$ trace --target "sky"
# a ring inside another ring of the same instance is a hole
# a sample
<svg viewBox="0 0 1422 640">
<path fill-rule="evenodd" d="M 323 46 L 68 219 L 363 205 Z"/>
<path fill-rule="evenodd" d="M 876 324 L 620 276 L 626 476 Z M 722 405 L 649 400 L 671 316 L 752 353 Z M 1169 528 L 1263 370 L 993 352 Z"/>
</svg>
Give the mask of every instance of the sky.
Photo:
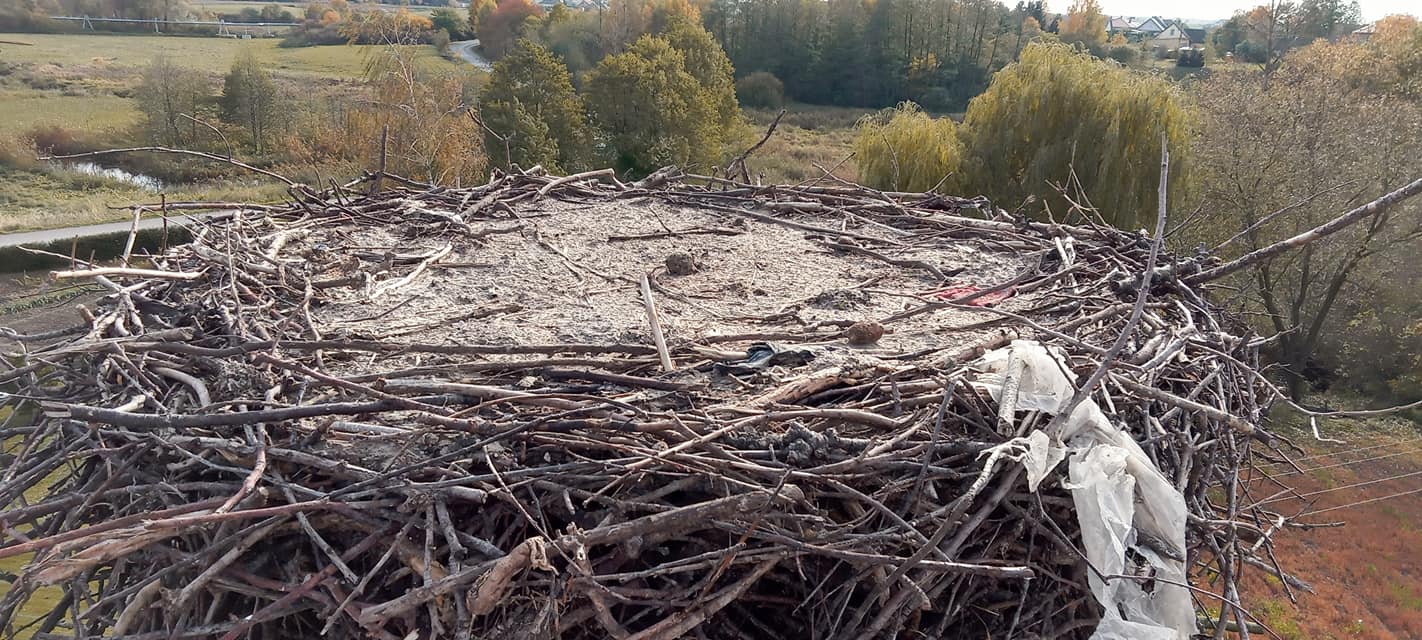
<svg viewBox="0 0 1422 640">
<path fill-rule="evenodd" d="M 1226 19 L 1239 10 L 1244 10 L 1263 3 L 1263 0 L 1193 0 L 1189 2 L 1166 2 L 1159 0 L 1098 0 L 1107 15 L 1149 16 L 1158 15 L 1164 17 L 1188 19 Z M 1409 13 L 1422 17 L 1422 0 L 1359 0 L 1364 20 L 1373 21 L 1393 13 Z M 1049 0 L 1049 6 L 1053 11 L 1066 12 L 1071 0 Z"/>
</svg>

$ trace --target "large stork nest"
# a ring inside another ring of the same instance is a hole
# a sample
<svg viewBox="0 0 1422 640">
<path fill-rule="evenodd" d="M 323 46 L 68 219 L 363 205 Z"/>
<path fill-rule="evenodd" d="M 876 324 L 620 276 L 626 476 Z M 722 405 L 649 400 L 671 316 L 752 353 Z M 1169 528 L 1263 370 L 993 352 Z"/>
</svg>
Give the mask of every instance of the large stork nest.
<svg viewBox="0 0 1422 640">
<path fill-rule="evenodd" d="M 396 188 L 304 191 L 287 207 L 238 210 L 196 225 L 193 242 L 129 267 L 84 266 L 60 277 L 93 277 L 112 293 L 71 327 L 28 336 L 6 331 L 4 436 L 9 464 L 0 483 L 0 558 L 34 554 L 0 603 L 0 633 L 37 632 L 36 637 L 211 638 L 812 638 L 983 638 L 1188 637 L 1199 626 L 1248 624 L 1232 585 L 1246 563 L 1288 577 L 1268 559 L 1272 514 L 1238 508 L 1238 471 L 1275 445 L 1260 423 L 1272 390 L 1256 370 L 1258 348 L 1178 275 L 1183 269 L 1146 234 L 1020 221 L 975 200 L 830 185 L 760 187 L 719 180 L 700 187 L 666 170 L 629 186 L 600 173 L 564 178 L 519 172 L 470 189 L 436 188 L 386 177 Z"/>
</svg>

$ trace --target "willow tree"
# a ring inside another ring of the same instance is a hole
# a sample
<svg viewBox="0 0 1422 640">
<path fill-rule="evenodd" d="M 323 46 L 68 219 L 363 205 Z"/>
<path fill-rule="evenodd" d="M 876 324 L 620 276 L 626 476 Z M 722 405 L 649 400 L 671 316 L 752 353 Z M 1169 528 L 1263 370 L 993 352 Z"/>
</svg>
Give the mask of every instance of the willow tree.
<svg viewBox="0 0 1422 640">
<path fill-rule="evenodd" d="M 916 104 L 905 102 L 887 116 L 881 115 L 866 116 L 858 125 L 854 145 L 861 181 L 876 188 L 903 191 L 925 191 L 937 190 L 947 192 L 956 190 L 963 151 L 955 123 L 949 118 L 935 118 L 925 113 Z"/>
<path fill-rule="evenodd" d="M 1151 226 L 1157 206 L 1162 133 L 1170 148 L 1169 200 L 1179 206 L 1189 194 L 1192 159 L 1189 151 L 1193 114 L 1183 94 L 1162 78 L 1140 74 L 1058 44 L 1035 43 L 1024 49 L 1020 61 L 997 73 L 987 91 L 970 102 L 963 127 L 967 155 L 966 192 L 986 194 L 1008 209 L 1033 197 L 1043 200 L 1051 211 L 1061 216 L 1073 202 L 1094 206 L 1109 222 L 1124 227 Z"/>
<path fill-rule="evenodd" d="M 485 129 L 485 149 L 495 165 L 507 168 L 516 163 L 525 168 L 539 164 L 556 173 L 578 170 L 590 152 L 590 143 L 581 100 L 575 93 L 567 67 L 545 47 L 521 39 L 510 54 L 495 64 L 488 83 L 480 95 L 479 110 Z"/>
</svg>

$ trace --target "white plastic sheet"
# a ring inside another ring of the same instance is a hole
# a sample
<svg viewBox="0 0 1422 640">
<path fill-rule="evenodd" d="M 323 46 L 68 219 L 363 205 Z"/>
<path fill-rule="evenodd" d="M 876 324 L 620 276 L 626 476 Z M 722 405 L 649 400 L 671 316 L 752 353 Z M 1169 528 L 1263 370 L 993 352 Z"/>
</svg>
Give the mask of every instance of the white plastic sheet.
<svg viewBox="0 0 1422 640">
<path fill-rule="evenodd" d="M 1196 632 L 1195 617 L 1187 588 L 1184 562 L 1186 510 L 1183 497 L 1160 472 L 1132 438 L 1113 423 L 1093 400 L 1080 402 L 1056 439 L 1039 429 L 1016 442 L 1027 452 L 1018 459 L 1025 466 L 1030 488 L 1035 492 L 1046 475 L 1069 455 L 1067 487 L 1072 493 L 1081 530 L 1085 555 L 1096 571 L 1088 572 L 1091 590 L 1106 612 L 1092 640 L 1186 640 Z M 1019 339 L 1007 347 L 984 355 L 983 374 L 975 384 L 1000 402 L 1009 355 L 1025 363 L 1019 384 L 1017 410 L 1038 410 L 1055 415 L 1061 411 L 1076 390 L 1057 359 L 1043 344 Z M 1147 592 L 1145 581 L 1129 579 L 1102 580 L 1101 575 L 1154 575 Z"/>
</svg>

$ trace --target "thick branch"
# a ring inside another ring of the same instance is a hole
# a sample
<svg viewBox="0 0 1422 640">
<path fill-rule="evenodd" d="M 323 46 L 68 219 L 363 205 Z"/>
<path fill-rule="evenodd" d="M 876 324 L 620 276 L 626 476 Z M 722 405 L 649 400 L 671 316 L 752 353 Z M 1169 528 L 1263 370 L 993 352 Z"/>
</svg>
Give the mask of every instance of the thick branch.
<svg viewBox="0 0 1422 640">
<path fill-rule="evenodd" d="M 1196 284 L 1218 279 L 1291 249 L 1300 247 L 1342 230 L 1357 222 L 1384 211 L 1396 204 L 1422 192 L 1422 177 L 1373 201 L 1352 210 L 1324 224 L 1285 240 L 1252 252 L 1230 262 L 1189 277 L 1184 280 L 1187 284 Z"/>
</svg>

